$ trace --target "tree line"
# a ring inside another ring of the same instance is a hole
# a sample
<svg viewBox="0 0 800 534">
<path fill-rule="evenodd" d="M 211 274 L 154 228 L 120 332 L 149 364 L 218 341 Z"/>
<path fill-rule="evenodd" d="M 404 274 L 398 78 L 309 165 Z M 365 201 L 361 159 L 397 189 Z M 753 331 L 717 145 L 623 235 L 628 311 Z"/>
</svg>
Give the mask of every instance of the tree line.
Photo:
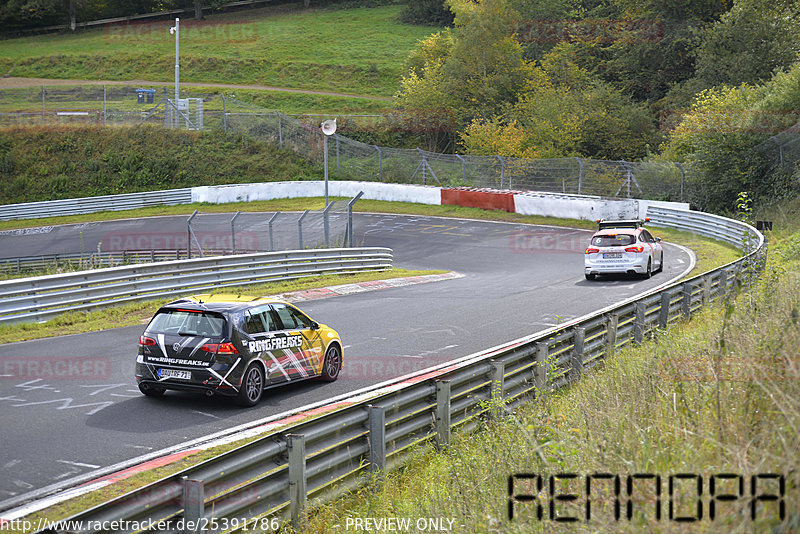
<svg viewBox="0 0 800 534">
<path fill-rule="evenodd" d="M 396 100 L 399 108 L 419 115 L 427 111 L 452 118 L 451 136 L 437 139 L 440 149 L 479 154 L 539 158 L 578 156 L 605 159 L 647 160 L 664 159 L 692 163 L 696 206 L 719 210 L 732 204 L 738 191 L 751 191 L 758 200 L 797 194 L 800 170 L 776 166 L 758 147 L 770 137 L 800 121 L 800 23 L 800 3 L 793 0 L 447 0 L 439 5 L 453 14 L 452 25 L 426 38 L 410 55 Z M 418 17 L 436 23 L 442 19 L 431 0 L 419 1 Z"/>
</svg>

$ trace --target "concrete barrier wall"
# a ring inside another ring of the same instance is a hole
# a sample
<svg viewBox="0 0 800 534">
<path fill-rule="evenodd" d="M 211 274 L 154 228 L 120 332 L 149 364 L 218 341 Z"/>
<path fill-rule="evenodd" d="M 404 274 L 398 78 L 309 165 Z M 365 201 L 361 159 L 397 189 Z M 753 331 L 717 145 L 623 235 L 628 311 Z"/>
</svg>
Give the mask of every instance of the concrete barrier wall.
<svg viewBox="0 0 800 534">
<path fill-rule="evenodd" d="M 329 196 L 352 198 L 362 190 L 366 199 L 439 205 L 443 204 L 498 209 L 522 214 L 586 220 L 607 219 L 629 219 L 644 218 L 649 206 L 688 210 L 690 205 L 683 203 L 630 199 L 612 199 L 590 196 L 529 192 L 513 192 L 498 190 L 459 188 L 445 188 L 418 185 L 349 181 L 329 181 Z M 216 204 L 288 198 L 324 197 L 324 181 L 295 181 L 195 187 L 191 191 L 192 202 L 203 202 Z"/>
<path fill-rule="evenodd" d="M 235 202 L 243 202 L 284 198 L 324 197 L 324 181 L 298 181 L 296 182 L 276 182 L 218 186 L 206 186 L 192 188 L 192 201 L 219 204 Z M 352 198 L 361 191 L 365 192 L 362 198 L 367 199 L 417 203 L 435 205 L 441 204 L 441 187 L 371 182 L 343 181 L 329 181 L 329 196 Z"/>
</svg>

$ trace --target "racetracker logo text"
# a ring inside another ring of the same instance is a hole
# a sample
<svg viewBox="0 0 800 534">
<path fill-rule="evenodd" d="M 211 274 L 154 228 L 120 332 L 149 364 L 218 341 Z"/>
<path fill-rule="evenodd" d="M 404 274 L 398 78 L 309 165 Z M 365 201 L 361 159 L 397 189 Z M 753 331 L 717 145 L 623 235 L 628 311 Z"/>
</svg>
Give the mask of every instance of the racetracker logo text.
<svg viewBox="0 0 800 534">
<path fill-rule="evenodd" d="M 102 379 L 109 378 L 111 371 L 111 362 L 109 358 L 103 357 L 5 357 L 0 360 L 0 377 L 8 379 L 60 379 L 69 380 Z"/>
</svg>

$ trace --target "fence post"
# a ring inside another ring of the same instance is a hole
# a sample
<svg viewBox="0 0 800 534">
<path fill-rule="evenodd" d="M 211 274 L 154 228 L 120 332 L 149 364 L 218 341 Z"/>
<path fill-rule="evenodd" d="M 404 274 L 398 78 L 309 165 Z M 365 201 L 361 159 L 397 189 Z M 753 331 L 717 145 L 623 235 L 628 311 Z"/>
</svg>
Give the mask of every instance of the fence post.
<svg viewBox="0 0 800 534">
<path fill-rule="evenodd" d="M 573 373 L 573 379 L 578 379 L 581 377 L 583 368 L 584 348 L 585 340 L 585 328 L 581 327 L 574 327 L 573 348 L 573 352 L 571 360 L 571 364 Z"/>
<path fill-rule="evenodd" d="M 303 243 L 302 222 L 303 220 L 310 210 L 305 210 L 303 214 L 299 217 L 298 222 L 298 236 L 299 240 L 298 247 L 301 251 L 303 248 Z"/>
<path fill-rule="evenodd" d="M 505 365 L 503 361 L 491 360 L 490 365 L 492 366 L 491 377 L 491 404 L 490 402 L 492 416 L 496 416 L 500 413 L 503 399 L 504 399 L 504 373 Z"/>
<path fill-rule="evenodd" d="M 105 84 L 103 84 L 103 123 L 104 127 L 106 125 L 107 117 L 107 89 Z"/>
<path fill-rule="evenodd" d="M 669 318 L 670 306 L 672 298 L 672 291 L 664 291 L 661 295 L 661 303 L 659 313 L 659 328 L 664 329 L 668 326 Z"/>
<path fill-rule="evenodd" d="M 386 464 L 385 411 L 383 407 L 368 405 L 369 423 L 369 442 L 370 450 L 369 454 L 370 472 L 385 472 Z"/>
<path fill-rule="evenodd" d="M 330 248 L 330 243 L 329 220 L 329 211 L 333 204 L 334 203 L 329 203 L 323 211 L 324 242 L 326 248 Z"/>
<path fill-rule="evenodd" d="M 378 174 L 379 181 L 383 182 L 382 169 L 382 153 L 380 147 L 376 145 L 373 145 L 375 149 L 376 149 L 378 153 L 379 171 L 379 176 Z"/>
<path fill-rule="evenodd" d="M 685 176 L 685 170 L 682 164 L 680 163 L 675 163 L 675 164 L 679 169 L 681 173 L 680 194 L 680 201 L 683 202 L 684 200 Z"/>
<path fill-rule="evenodd" d="M 281 212 L 277 212 L 268 220 L 269 238 L 269 250 L 270 252 L 274 251 L 273 227 L 273 223 L 278 216 L 279 216 Z"/>
<path fill-rule="evenodd" d="M 223 128 L 224 132 L 227 132 L 227 123 L 226 104 L 226 100 L 224 94 L 222 94 L 223 112 Z"/>
<path fill-rule="evenodd" d="M 45 124 L 45 89 L 44 85 L 41 86 L 42 102 L 42 113 L 41 111 L 42 124 Z"/>
<path fill-rule="evenodd" d="M 462 180 L 466 185 L 466 163 L 464 159 L 461 155 L 457 154 L 455 154 L 455 155 L 461 163 L 462 165 Z"/>
<path fill-rule="evenodd" d="M 283 143 L 282 142 L 282 135 L 281 118 L 281 113 L 276 111 L 277 117 L 278 132 L 279 140 L 279 148 L 282 148 Z"/>
<path fill-rule="evenodd" d="M 436 382 L 436 413 L 435 417 L 436 437 L 436 445 L 441 449 L 450 447 L 450 440 L 451 434 L 450 430 L 451 422 L 451 415 L 450 411 L 451 405 L 451 386 L 449 380 L 440 380 Z"/>
<path fill-rule="evenodd" d="M 549 372 L 549 364 L 548 359 L 549 345 L 546 341 L 537 342 L 536 365 L 534 371 L 534 384 L 537 395 L 541 392 L 545 391 L 547 384 L 547 379 Z"/>
<path fill-rule="evenodd" d="M 334 134 L 336 142 L 336 159 L 337 177 L 341 177 L 340 166 L 340 149 L 339 136 L 338 134 Z"/>
<path fill-rule="evenodd" d="M 230 222 L 231 226 L 232 248 L 231 246 L 232 254 L 236 254 L 235 233 L 235 222 L 236 218 L 242 213 L 239 211 L 237 211 L 232 218 Z"/>
<path fill-rule="evenodd" d="M 685 283 L 682 292 L 683 296 L 681 304 L 682 312 L 685 318 L 689 318 L 691 311 L 691 305 L 692 295 L 694 288 L 694 284 L 690 283 Z"/>
<path fill-rule="evenodd" d="M 183 530 L 184 534 L 195 534 L 203 531 L 201 522 L 204 516 L 204 485 L 203 481 L 197 480 L 191 480 L 186 476 L 181 477 L 183 485 L 183 517 L 184 521 Z"/>
<path fill-rule="evenodd" d="M 288 467 L 290 510 L 291 525 L 296 528 L 299 526 L 300 516 L 306 505 L 306 470 L 305 447 L 305 435 L 287 434 Z"/>
<path fill-rule="evenodd" d="M 192 235 L 191 222 L 193 218 L 197 215 L 198 211 L 195 209 L 191 216 L 187 219 L 187 259 L 191 259 L 192 256 L 191 251 L 191 241 Z"/>
<path fill-rule="evenodd" d="M 646 324 L 645 325 L 646 317 L 646 303 L 643 301 L 639 301 L 635 303 L 635 316 L 633 328 L 633 337 L 634 343 L 639 344 L 643 341 Z"/>
<path fill-rule="evenodd" d="M 499 155 L 495 157 L 500 161 L 501 167 L 500 182 L 500 186 L 501 190 L 503 188 L 505 169 L 505 162 L 503 158 Z"/>
<path fill-rule="evenodd" d="M 703 285 L 703 305 L 706 306 L 708 305 L 711 299 L 711 284 L 712 280 L 710 275 L 704 276 L 702 281 Z"/>
<path fill-rule="evenodd" d="M 359 191 L 359 193 L 352 199 L 348 203 L 348 222 L 346 232 L 347 247 L 353 247 L 353 207 L 356 202 L 362 197 L 364 193 L 363 191 Z"/>
<path fill-rule="evenodd" d="M 577 162 L 578 161 L 579 167 L 578 188 L 577 193 L 581 195 L 582 189 L 582 184 L 584 171 L 583 164 L 581 159 L 576 157 Z"/>
</svg>

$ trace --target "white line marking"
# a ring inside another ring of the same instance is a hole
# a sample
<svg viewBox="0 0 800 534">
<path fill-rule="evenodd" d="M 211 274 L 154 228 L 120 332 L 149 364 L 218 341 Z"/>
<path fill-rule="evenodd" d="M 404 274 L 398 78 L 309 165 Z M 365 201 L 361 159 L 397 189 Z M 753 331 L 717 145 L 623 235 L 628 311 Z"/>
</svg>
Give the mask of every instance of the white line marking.
<svg viewBox="0 0 800 534">
<path fill-rule="evenodd" d="M 94 469 L 96 469 L 102 467 L 98 465 L 76 462 L 75 462 L 64 460 L 57 460 L 58 463 L 61 463 L 75 466 L 80 467 L 82 467 Z"/>
<path fill-rule="evenodd" d="M 194 410 L 194 413 L 196 413 L 209 417 L 216 419 L 219 419 L 219 417 L 208 413 L 196 410 Z"/>
</svg>

